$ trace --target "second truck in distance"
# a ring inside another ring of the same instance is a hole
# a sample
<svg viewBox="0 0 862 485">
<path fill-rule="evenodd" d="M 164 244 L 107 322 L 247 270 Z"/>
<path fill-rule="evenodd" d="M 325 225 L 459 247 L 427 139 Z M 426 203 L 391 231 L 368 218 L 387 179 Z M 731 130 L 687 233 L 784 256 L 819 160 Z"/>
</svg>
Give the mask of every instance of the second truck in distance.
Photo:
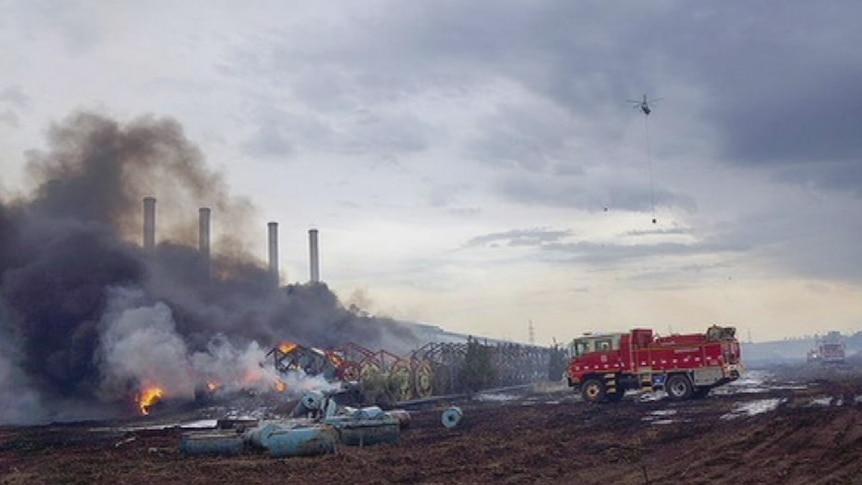
<svg viewBox="0 0 862 485">
<path fill-rule="evenodd" d="M 574 339 L 570 348 L 571 356 L 566 376 L 569 386 L 580 392 L 584 400 L 591 403 L 620 401 L 627 390 L 647 390 L 663 389 L 671 399 L 678 400 L 704 397 L 714 388 L 739 378 L 742 370 L 741 347 L 735 336 L 735 328 L 713 325 L 703 334 L 672 335 L 664 337 L 656 336 L 651 329 L 634 329 L 627 333 L 616 333 L 584 336 Z"/>
</svg>

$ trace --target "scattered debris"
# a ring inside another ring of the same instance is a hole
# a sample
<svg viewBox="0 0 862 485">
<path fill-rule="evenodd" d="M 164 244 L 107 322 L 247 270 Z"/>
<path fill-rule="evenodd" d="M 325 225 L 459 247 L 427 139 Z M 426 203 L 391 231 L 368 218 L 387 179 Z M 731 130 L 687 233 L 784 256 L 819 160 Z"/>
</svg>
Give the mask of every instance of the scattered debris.
<svg viewBox="0 0 862 485">
<path fill-rule="evenodd" d="M 363 446 L 395 441 L 400 438 L 400 430 L 410 423 L 410 413 L 404 410 L 383 411 L 380 407 L 372 406 L 358 409 L 339 405 L 324 393 L 313 391 L 303 395 L 288 418 L 273 420 L 259 420 L 255 422 L 227 420 L 218 421 L 225 429 L 194 431 L 183 434 L 180 445 L 181 451 L 187 455 L 224 455 L 235 454 L 245 451 L 264 451 L 274 457 L 314 456 L 336 452 L 338 443 L 350 446 Z"/>
<path fill-rule="evenodd" d="M 114 447 L 117 448 L 128 443 L 135 441 L 137 437 L 133 435 L 131 435 L 116 443 L 115 443 Z"/>
</svg>

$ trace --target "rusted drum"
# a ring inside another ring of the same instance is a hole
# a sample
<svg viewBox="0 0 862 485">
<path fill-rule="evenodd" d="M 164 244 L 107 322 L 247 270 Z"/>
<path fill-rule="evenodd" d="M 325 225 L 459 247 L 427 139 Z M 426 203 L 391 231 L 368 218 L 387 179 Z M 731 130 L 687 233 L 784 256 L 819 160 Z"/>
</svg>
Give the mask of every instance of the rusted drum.
<svg viewBox="0 0 862 485">
<path fill-rule="evenodd" d="M 390 369 L 388 378 L 389 384 L 389 388 L 393 396 L 396 401 L 405 401 L 411 399 L 413 395 L 413 379 L 411 367 L 409 361 L 399 360 Z"/>
<path fill-rule="evenodd" d="M 434 373 L 432 365 L 426 361 L 418 361 L 415 365 L 413 370 L 414 374 L 413 380 L 414 384 L 414 393 L 416 398 L 421 399 L 427 398 L 432 396 L 434 391 Z"/>
</svg>

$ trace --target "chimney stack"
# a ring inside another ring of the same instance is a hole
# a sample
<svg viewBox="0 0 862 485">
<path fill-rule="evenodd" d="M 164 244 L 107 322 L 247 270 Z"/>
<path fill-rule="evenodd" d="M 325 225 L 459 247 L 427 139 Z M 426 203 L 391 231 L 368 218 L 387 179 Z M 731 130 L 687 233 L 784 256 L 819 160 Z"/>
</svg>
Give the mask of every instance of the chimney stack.
<svg viewBox="0 0 862 485">
<path fill-rule="evenodd" d="M 268 222 L 268 242 L 269 264 L 269 272 L 276 287 L 280 285 L 278 254 L 278 222 Z"/>
<path fill-rule="evenodd" d="M 211 258 L 211 243 L 210 232 L 211 212 L 210 208 L 204 207 L 199 209 L 199 251 L 204 263 L 204 273 L 207 278 L 210 278 Z"/>
<path fill-rule="evenodd" d="M 309 236 L 310 266 L 310 280 L 312 283 L 316 283 L 320 282 L 319 267 L 318 232 L 317 228 L 308 230 Z"/>
<path fill-rule="evenodd" d="M 144 250 L 148 253 L 153 253 L 155 246 L 155 210 L 156 200 L 154 197 L 148 196 L 143 199 L 144 211 L 143 240 L 143 244 Z"/>
</svg>

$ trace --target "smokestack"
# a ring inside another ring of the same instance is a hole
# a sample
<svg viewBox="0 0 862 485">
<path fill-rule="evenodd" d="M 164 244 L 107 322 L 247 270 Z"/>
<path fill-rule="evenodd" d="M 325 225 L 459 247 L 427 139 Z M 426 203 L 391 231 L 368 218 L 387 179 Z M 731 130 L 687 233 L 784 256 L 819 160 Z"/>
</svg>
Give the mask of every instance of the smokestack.
<svg viewBox="0 0 862 485">
<path fill-rule="evenodd" d="M 204 207 L 199 209 L 199 251 L 204 262 L 204 269 L 205 275 L 208 279 L 210 275 L 211 262 L 210 258 L 211 252 L 210 231 L 211 209 Z"/>
<path fill-rule="evenodd" d="M 144 209 L 143 246 L 146 252 L 151 253 L 154 251 L 155 243 L 155 211 L 156 199 L 153 197 L 146 197 L 143 199 Z"/>
<path fill-rule="evenodd" d="M 268 222 L 268 239 L 269 261 L 269 271 L 275 285 L 276 286 L 280 285 L 278 254 L 278 222 Z"/>
<path fill-rule="evenodd" d="M 311 229 L 308 231 L 309 235 L 310 267 L 310 280 L 312 283 L 316 283 L 320 282 L 319 269 L 318 234 L 318 229 Z"/>
</svg>

